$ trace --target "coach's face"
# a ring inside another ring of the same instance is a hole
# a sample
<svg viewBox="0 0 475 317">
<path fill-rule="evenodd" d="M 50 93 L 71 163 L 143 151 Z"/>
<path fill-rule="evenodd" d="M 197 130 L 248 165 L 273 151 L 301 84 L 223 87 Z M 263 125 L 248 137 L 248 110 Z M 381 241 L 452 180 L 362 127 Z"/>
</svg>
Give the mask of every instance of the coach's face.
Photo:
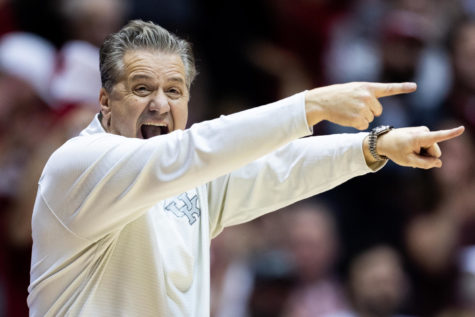
<svg viewBox="0 0 475 317">
<path fill-rule="evenodd" d="M 126 53 L 123 58 L 124 69 L 122 76 L 108 93 L 103 87 L 100 94 L 101 109 L 103 116 L 102 123 L 106 131 L 112 133 L 128 137 L 133 137 L 145 139 L 159 135 L 165 134 L 178 129 L 184 129 L 187 123 L 189 94 L 186 84 L 184 64 L 179 56 L 175 54 L 166 54 L 151 50 L 134 50 Z"/>
</svg>

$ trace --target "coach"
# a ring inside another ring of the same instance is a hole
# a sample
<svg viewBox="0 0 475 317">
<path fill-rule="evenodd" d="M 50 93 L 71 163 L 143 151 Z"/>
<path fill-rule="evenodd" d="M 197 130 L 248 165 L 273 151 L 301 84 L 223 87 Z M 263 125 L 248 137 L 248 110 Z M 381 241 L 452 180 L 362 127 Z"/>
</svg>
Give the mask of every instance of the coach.
<svg viewBox="0 0 475 317">
<path fill-rule="evenodd" d="M 415 84 L 351 83 L 320 88 L 300 93 L 274 103 L 194 125 L 186 130 L 190 86 L 196 72 L 189 44 L 155 24 L 136 20 L 131 22 L 118 32 L 109 36 L 101 47 L 100 66 L 103 87 L 99 95 L 101 111 L 81 134 L 65 143 L 50 158 L 40 179 L 32 220 L 33 248 L 28 304 L 32 316 L 209 316 L 210 277 L 209 241 L 225 227 L 242 223 L 333 187 L 353 177 L 377 170 L 389 159 L 400 165 L 422 168 L 441 167 L 440 150 L 436 143 L 462 134 L 464 128 L 432 132 L 423 127 L 397 129 L 378 127 L 371 132 L 302 138 L 311 134 L 312 126 L 324 120 L 363 130 L 382 110 L 379 97 L 415 91 Z"/>
</svg>

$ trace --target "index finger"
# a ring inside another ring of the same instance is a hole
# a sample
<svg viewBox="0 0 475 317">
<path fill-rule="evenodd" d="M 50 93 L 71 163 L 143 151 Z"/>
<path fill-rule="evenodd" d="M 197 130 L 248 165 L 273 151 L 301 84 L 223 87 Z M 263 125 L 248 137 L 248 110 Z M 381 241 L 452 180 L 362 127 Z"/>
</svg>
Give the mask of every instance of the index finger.
<svg viewBox="0 0 475 317">
<path fill-rule="evenodd" d="M 417 84 L 410 82 L 405 82 L 403 83 L 369 83 L 369 88 L 373 93 L 376 98 L 379 98 L 389 96 L 414 92 L 417 88 Z"/>
<path fill-rule="evenodd" d="M 420 141 L 421 145 L 424 146 L 429 146 L 435 143 L 436 143 L 448 140 L 456 137 L 460 135 L 464 132 L 465 128 L 462 126 L 455 128 L 446 130 L 442 130 L 429 132 L 421 136 Z"/>
</svg>

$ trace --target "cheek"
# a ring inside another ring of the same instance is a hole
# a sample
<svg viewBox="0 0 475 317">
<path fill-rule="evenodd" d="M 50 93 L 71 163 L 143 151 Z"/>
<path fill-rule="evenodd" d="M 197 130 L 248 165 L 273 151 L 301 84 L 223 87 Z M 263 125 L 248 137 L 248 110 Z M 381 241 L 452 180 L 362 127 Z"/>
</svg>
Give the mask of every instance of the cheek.
<svg viewBox="0 0 475 317">
<path fill-rule="evenodd" d="M 188 108 L 187 103 L 182 103 L 174 105 L 173 104 L 172 111 L 173 118 L 174 124 L 174 128 L 175 130 L 179 129 L 184 130 L 186 127 L 186 125 L 188 117 Z"/>
<path fill-rule="evenodd" d="M 111 114 L 111 121 L 112 127 L 118 134 L 123 135 L 129 137 L 136 137 L 136 129 L 137 121 L 140 115 L 141 111 L 141 107 L 137 107 L 141 103 L 137 100 L 129 100 L 128 102 L 124 102 L 116 105 Z"/>
</svg>

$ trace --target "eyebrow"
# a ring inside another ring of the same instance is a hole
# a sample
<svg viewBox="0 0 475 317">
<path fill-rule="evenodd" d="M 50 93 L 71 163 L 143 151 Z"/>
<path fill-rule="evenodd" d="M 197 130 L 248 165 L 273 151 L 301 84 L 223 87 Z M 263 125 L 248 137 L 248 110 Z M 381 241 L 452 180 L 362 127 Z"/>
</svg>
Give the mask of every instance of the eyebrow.
<svg viewBox="0 0 475 317">
<path fill-rule="evenodd" d="M 184 80 L 180 77 L 172 77 L 167 81 L 176 82 L 182 84 L 184 84 Z"/>
<path fill-rule="evenodd" d="M 147 75 L 141 74 L 135 74 L 137 75 L 133 75 L 131 78 L 132 81 L 143 79 L 152 79 L 152 77 Z"/>
<path fill-rule="evenodd" d="M 142 74 L 136 74 L 132 76 L 130 80 L 132 81 L 136 81 L 142 79 L 147 79 L 145 80 L 153 79 L 153 77 L 148 75 Z M 185 84 L 185 83 L 184 79 L 180 77 L 175 76 L 170 78 L 167 81 L 171 82 L 175 82 L 181 84 Z"/>
</svg>

